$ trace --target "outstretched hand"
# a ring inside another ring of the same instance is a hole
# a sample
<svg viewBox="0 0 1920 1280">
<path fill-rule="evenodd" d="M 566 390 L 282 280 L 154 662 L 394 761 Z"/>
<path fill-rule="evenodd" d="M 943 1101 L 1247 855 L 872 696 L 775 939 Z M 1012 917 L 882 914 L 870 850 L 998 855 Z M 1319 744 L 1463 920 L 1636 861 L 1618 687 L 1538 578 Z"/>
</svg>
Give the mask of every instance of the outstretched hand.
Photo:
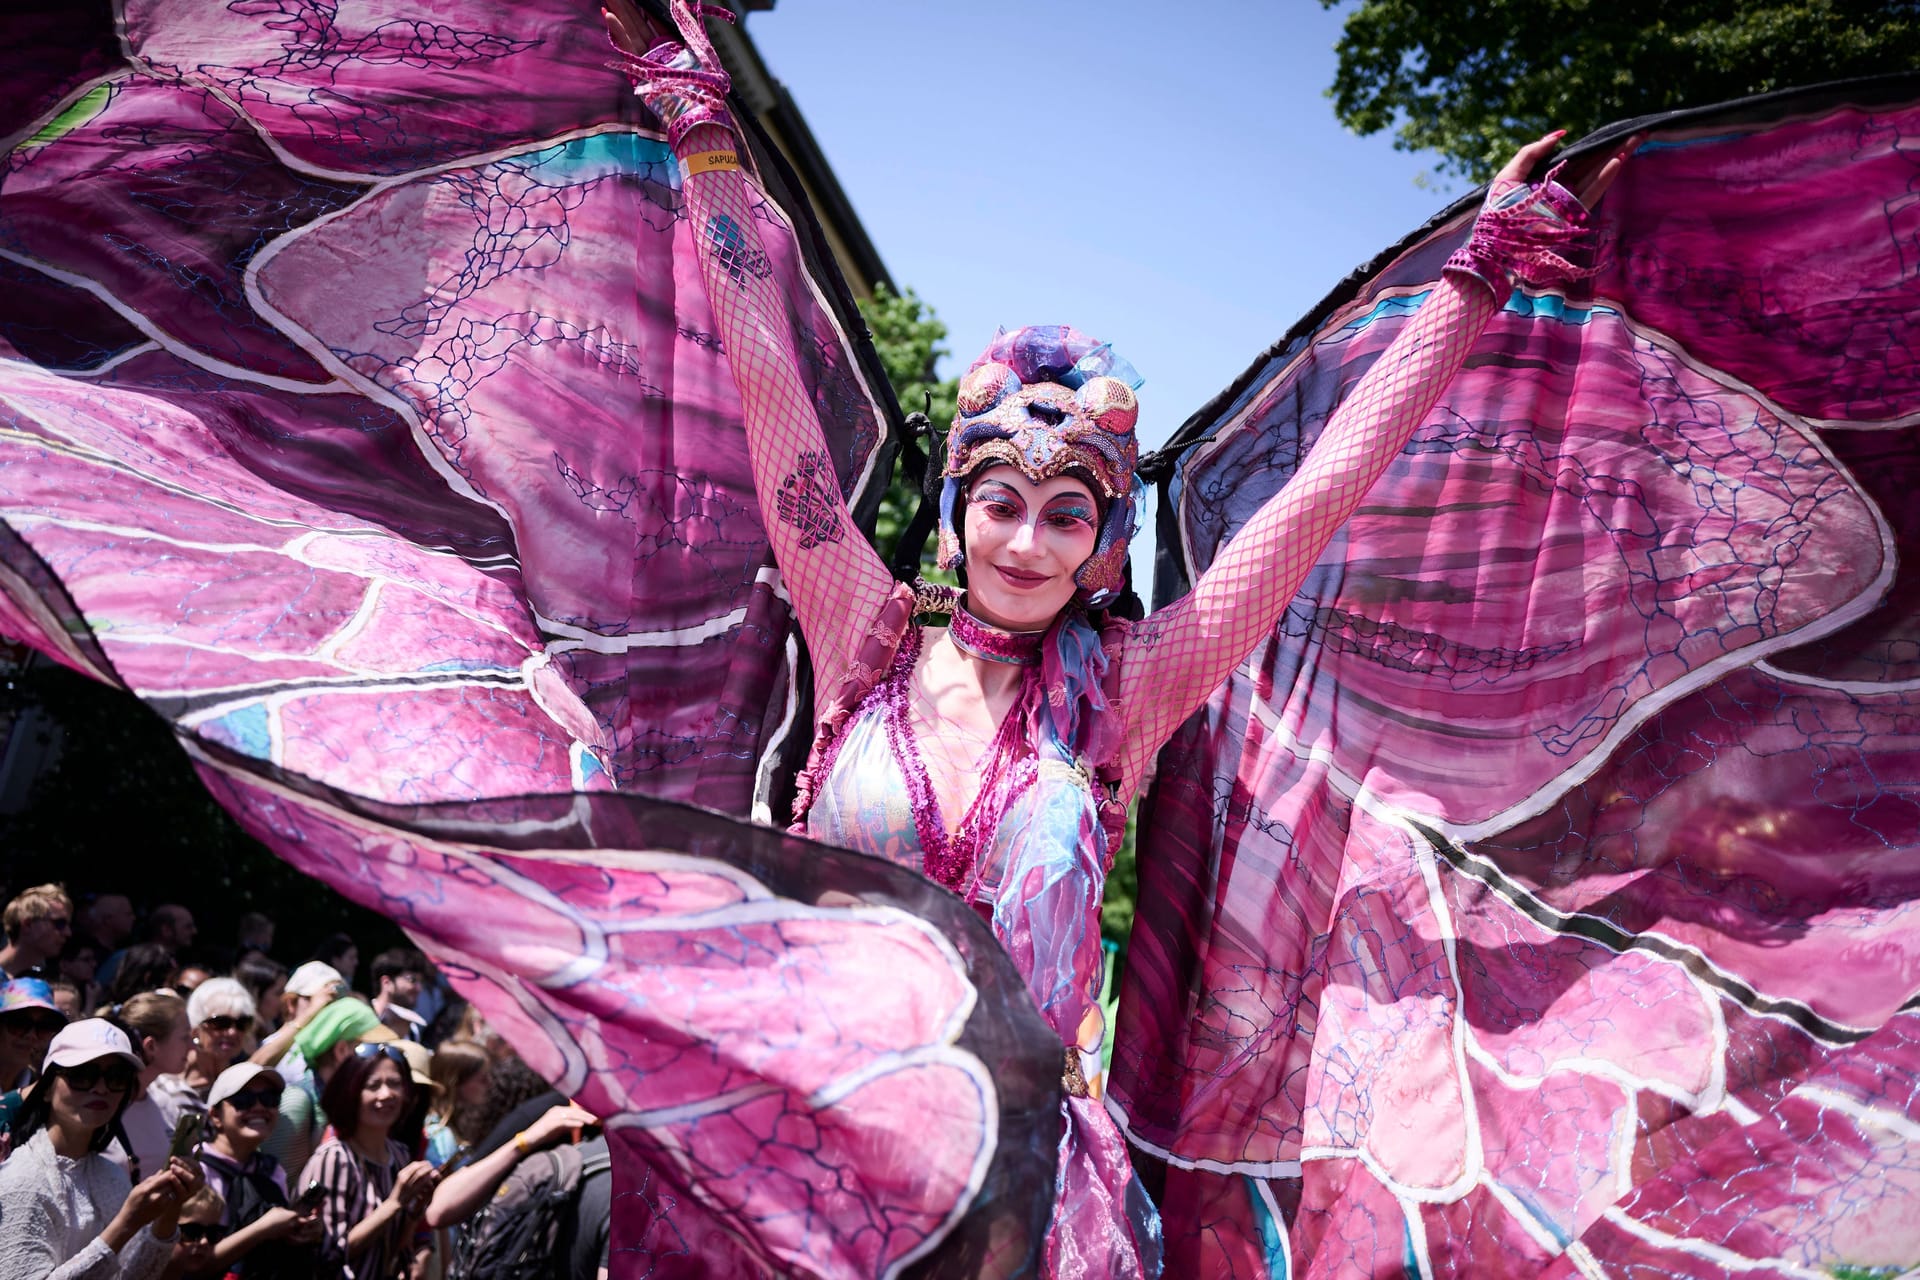
<svg viewBox="0 0 1920 1280">
<path fill-rule="evenodd" d="M 1617 147 L 1596 170 L 1590 169 L 1575 179 L 1569 174 L 1568 188 L 1588 210 L 1593 210 L 1626 165 L 1629 156 L 1644 140 L 1644 135 L 1637 134 L 1630 137 Z M 1559 144 L 1566 134 L 1566 130 L 1555 130 L 1521 147 L 1496 175 L 1495 183 L 1526 183 L 1541 163 Z"/>
<path fill-rule="evenodd" d="M 638 10 L 631 0 L 602 0 L 602 15 L 610 40 L 616 48 L 636 58 L 644 55 L 648 50 L 648 29 Z"/>
</svg>

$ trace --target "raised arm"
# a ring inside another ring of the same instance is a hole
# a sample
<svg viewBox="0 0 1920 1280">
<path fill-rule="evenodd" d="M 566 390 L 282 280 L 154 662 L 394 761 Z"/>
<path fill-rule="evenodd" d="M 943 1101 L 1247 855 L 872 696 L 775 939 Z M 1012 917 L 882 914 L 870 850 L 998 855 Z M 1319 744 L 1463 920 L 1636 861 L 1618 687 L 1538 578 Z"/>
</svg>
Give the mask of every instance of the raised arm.
<svg viewBox="0 0 1920 1280">
<path fill-rule="evenodd" d="M 1596 202 L 1625 160 L 1623 147 L 1575 197 L 1551 182 L 1531 188 L 1522 179 L 1558 143 L 1558 132 L 1522 148 L 1494 182 L 1468 247 L 1454 256 L 1416 314 L 1340 405 L 1294 476 L 1228 542 L 1188 596 L 1151 615 L 1133 630 L 1120 688 L 1128 723 L 1121 768 L 1127 789 L 1136 788 L 1155 752 L 1190 713 L 1273 631 L 1301 584 L 1336 532 L 1431 410 L 1508 294 L 1511 276 L 1537 281 L 1573 272 L 1552 250 L 1582 232 L 1585 215 L 1579 201 Z"/>
<path fill-rule="evenodd" d="M 627 63 L 649 106 L 669 124 L 669 140 L 682 166 L 683 192 L 703 281 L 741 400 L 750 457 L 763 522 L 810 651 L 821 691 L 832 691 L 895 584 L 886 566 L 852 522 L 813 403 L 800 376 L 788 313 L 772 278 L 755 223 L 758 200 L 743 175 L 724 107 L 725 79 L 700 24 L 701 7 L 675 0 L 674 17 L 700 66 L 683 56 L 675 66 L 656 53 Z M 616 46 L 631 56 L 636 50 L 637 18 L 608 10 L 608 23 Z"/>
</svg>

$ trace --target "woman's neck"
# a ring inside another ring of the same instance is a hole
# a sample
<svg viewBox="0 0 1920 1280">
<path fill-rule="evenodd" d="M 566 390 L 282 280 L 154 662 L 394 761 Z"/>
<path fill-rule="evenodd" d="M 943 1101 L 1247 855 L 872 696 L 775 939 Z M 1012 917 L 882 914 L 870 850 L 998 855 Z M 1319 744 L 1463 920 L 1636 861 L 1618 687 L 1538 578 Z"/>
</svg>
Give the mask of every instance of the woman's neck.
<svg viewBox="0 0 1920 1280">
<path fill-rule="evenodd" d="M 1016 695 L 1024 676 L 1024 668 L 1010 665 L 971 653 L 953 639 L 950 630 L 942 640 L 951 651 L 947 658 L 960 669 L 970 672 L 983 700 L 990 705 L 999 705 Z"/>
<path fill-rule="evenodd" d="M 190 1056 L 182 1078 L 197 1091 L 204 1094 L 208 1090 L 222 1068 L 216 1069 L 209 1066 L 203 1056 L 203 1051 L 197 1048 Z"/>
<path fill-rule="evenodd" d="M 348 1143 L 352 1148 L 364 1157 L 377 1163 L 385 1163 L 388 1154 L 387 1145 L 391 1127 L 381 1127 L 361 1125 Z"/>
<path fill-rule="evenodd" d="M 84 1126 L 77 1124 L 62 1124 L 58 1119 L 49 1118 L 47 1129 L 54 1151 L 60 1156 L 72 1159 L 78 1159 L 88 1155 L 97 1127 Z"/>
<path fill-rule="evenodd" d="M 944 639 L 959 667 L 971 674 L 973 683 L 989 703 L 999 702 L 1013 695 L 1020 688 L 1026 669 L 1039 665 L 1045 629 L 1021 631 L 982 617 L 968 608 L 964 600 L 953 612 Z"/>
</svg>

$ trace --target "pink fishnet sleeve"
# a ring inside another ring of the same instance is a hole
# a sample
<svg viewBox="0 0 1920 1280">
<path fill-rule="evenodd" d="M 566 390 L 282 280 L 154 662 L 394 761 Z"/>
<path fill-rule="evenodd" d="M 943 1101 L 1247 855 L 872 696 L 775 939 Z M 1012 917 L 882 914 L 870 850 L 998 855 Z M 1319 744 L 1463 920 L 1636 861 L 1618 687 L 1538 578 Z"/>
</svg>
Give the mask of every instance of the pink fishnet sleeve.
<svg viewBox="0 0 1920 1280">
<path fill-rule="evenodd" d="M 1187 596 L 1150 615 L 1132 630 L 1120 680 L 1127 725 L 1122 757 L 1123 783 L 1129 795 L 1137 788 L 1154 753 L 1188 715 L 1267 637 L 1332 537 L 1438 401 L 1499 304 L 1487 285 L 1468 276 L 1448 271 L 1402 331 L 1339 407 L 1293 478 L 1236 533 Z"/>
<path fill-rule="evenodd" d="M 743 175 L 735 168 L 702 168 L 696 161 L 683 184 L 703 281 L 740 395 L 755 487 L 772 550 L 791 598 L 823 691 L 836 689 L 863 636 L 894 589 L 893 576 L 852 522 L 814 406 L 800 377 L 790 322 L 767 265 L 754 220 L 757 200 Z M 738 143 L 724 127 L 712 124 L 695 127 L 674 145 L 680 159 L 734 151 Z"/>
</svg>

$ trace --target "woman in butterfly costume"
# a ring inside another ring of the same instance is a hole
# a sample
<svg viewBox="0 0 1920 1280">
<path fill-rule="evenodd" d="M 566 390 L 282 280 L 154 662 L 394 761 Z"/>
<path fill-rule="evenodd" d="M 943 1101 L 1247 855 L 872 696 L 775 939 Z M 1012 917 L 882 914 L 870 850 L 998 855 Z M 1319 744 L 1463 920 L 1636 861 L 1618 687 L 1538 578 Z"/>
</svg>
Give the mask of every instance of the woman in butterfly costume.
<svg viewBox="0 0 1920 1280">
<path fill-rule="evenodd" d="M 1045 1257 L 1049 1276 L 1092 1277 L 1159 1274 L 1159 1223 L 1102 1100 L 1099 903 L 1128 808 L 1161 745 L 1273 628 L 1327 544 L 1439 398 L 1517 279 L 1540 285 L 1581 272 L 1563 253 L 1583 239 L 1587 214 L 1625 162 L 1624 147 L 1575 191 L 1526 178 L 1558 143 L 1558 132 L 1520 149 L 1492 185 L 1470 242 L 1453 256 L 1418 316 L 1348 397 L 1292 480 L 1247 523 L 1187 596 L 1135 623 L 1101 612 L 1120 595 L 1143 492 L 1136 475 L 1137 376 L 1110 347 L 1064 325 L 1000 332 L 961 379 L 940 497 L 938 562 L 963 574 L 965 592 L 900 585 L 857 531 L 835 481 L 822 425 L 803 390 L 781 300 L 763 273 L 725 99 L 727 82 L 698 25 L 681 19 L 685 46 L 665 42 L 639 55 L 623 22 L 608 14 L 637 90 L 664 121 L 683 170 L 703 275 L 741 395 L 755 479 L 772 546 L 818 674 L 814 746 L 795 801 L 797 831 L 921 870 L 987 918 L 1064 1047 L 1067 1116 Z M 916 619 L 947 614 L 944 627 Z"/>
<path fill-rule="evenodd" d="M 1835 1272 L 1911 1266 L 1920 1023 L 1914 1005 L 1916 465 L 1915 81 L 1846 82 L 1613 127 L 1583 151 L 1649 132 L 1599 214 L 1600 272 L 1562 288 L 1580 213 L 1513 167 L 1485 212 L 1464 201 L 1342 286 L 1173 440 L 1161 531 L 1177 535 L 1158 613 L 1130 626 L 1109 607 L 1137 511 L 1129 370 L 1098 342 L 1059 328 L 1003 334 L 970 376 L 951 450 L 944 556 L 967 570 L 967 607 L 896 587 L 861 541 L 888 418 L 878 367 L 792 176 L 750 120 L 731 138 L 691 5 L 674 6 L 699 59 L 633 58 L 676 148 L 574 0 L 305 7 L 131 1 L 88 11 L 39 0 L 20 9 L 0 193 L 0 632 L 143 698 L 171 723 L 213 794 L 280 857 L 400 923 L 533 1066 L 609 1122 L 615 1276 L 1141 1274 L 1154 1269 L 1155 1225 L 1114 1128 L 1140 1163 L 1170 1275 Z M 1111 1072 L 1100 1077 L 1094 908 L 1122 809 L 1155 761 Z M 780 744 L 818 728 L 797 836 L 739 819 L 780 802 Z M 821 679 L 800 722 L 795 615 Z"/>
</svg>

